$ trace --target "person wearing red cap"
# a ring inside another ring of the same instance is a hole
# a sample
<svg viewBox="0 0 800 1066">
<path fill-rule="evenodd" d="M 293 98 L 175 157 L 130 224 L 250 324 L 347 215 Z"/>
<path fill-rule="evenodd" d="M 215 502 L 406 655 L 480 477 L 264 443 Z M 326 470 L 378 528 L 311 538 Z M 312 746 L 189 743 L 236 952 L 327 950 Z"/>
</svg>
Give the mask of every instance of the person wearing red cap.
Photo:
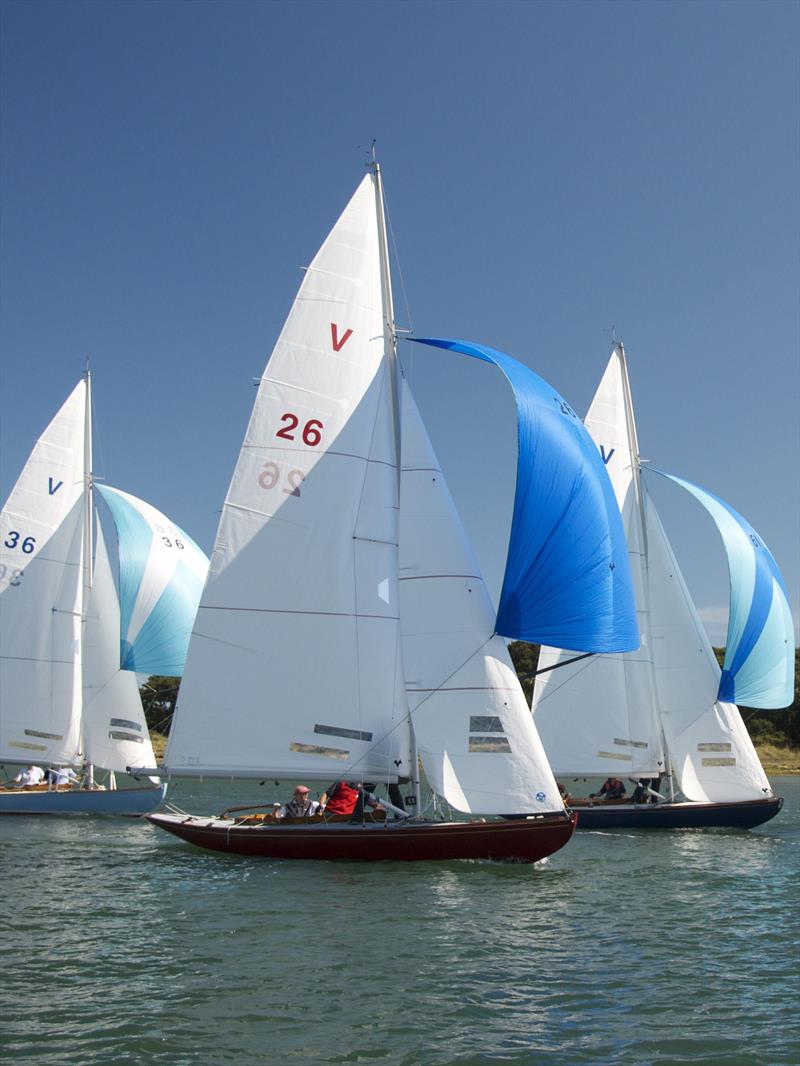
<svg viewBox="0 0 800 1066">
<path fill-rule="evenodd" d="M 277 813 L 278 818 L 290 817 L 291 818 L 302 818 L 312 816 L 318 809 L 319 803 L 310 799 L 309 794 L 309 789 L 304 785 L 298 785 L 295 789 L 292 799 L 282 806 Z"/>
</svg>

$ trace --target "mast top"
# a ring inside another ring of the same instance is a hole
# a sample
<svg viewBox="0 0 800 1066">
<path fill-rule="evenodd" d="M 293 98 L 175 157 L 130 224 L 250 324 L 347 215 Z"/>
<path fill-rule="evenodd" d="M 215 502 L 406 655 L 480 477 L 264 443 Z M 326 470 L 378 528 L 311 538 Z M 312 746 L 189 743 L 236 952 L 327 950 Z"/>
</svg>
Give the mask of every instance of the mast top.
<svg viewBox="0 0 800 1066">
<path fill-rule="evenodd" d="M 368 150 L 369 157 L 369 161 L 365 164 L 368 169 L 371 169 L 376 176 L 380 174 L 380 166 L 377 160 L 376 138 L 373 138 Z"/>
</svg>

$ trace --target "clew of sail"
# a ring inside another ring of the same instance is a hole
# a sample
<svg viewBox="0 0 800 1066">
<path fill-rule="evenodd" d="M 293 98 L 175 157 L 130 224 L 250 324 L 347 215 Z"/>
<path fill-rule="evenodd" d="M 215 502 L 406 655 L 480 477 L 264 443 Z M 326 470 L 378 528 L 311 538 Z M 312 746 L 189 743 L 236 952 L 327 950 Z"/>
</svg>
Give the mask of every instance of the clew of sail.
<svg viewBox="0 0 800 1066">
<path fill-rule="evenodd" d="M 410 774 L 410 748 L 401 659 L 397 570 L 398 534 L 398 461 L 390 354 L 385 338 L 375 174 L 365 177 L 309 267 L 263 376 L 224 506 L 192 638 L 164 765 L 173 774 L 297 777 L 329 781 L 346 773 L 370 780 L 392 780 Z"/>
</svg>

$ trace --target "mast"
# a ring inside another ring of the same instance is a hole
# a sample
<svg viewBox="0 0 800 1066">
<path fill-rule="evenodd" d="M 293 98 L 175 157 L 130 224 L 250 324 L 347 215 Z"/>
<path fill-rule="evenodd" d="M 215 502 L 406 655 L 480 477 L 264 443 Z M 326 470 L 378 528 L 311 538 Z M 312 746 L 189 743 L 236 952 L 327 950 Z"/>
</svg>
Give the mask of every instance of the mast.
<svg viewBox="0 0 800 1066">
<path fill-rule="evenodd" d="M 375 191 L 380 257 L 384 326 L 384 344 L 389 371 L 394 429 L 398 508 L 400 499 L 401 465 L 400 370 L 397 355 L 397 342 L 394 316 L 383 191 L 380 167 L 375 157 L 374 143 L 372 150 L 373 158 L 371 166 L 375 177 L 374 187 Z M 406 719 L 408 724 L 410 743 L 410 776 L 411 792 L 409 798 L 416 814 L 420 813 L 419 761 L 416 741 L 411 716 L 406 705 Z M 405 692 L 405 679 L 403 679 L 403 692 Z"/>
<path fill-rule="evenodd" d="M 93 526 L 92 441 L 92 418 L 91 375 L 87 362 L 87 367 L 84 374 L 86 389 L 86 409 L 84 427 L 84 506 L 83 571 L 81 606 L 81 631 L 80 664 L 82 675 L 86 625 L 93 580 L 92 562 L 93 548 Z M 90 788 L 94 783 L 93 764 L 86 763 L 86 780 Z M 83 735 L 83 686 L 81 686 L 81 746 L 85 747 Z"/>
<path fill-rule="evenodd" d="M 668 783 L 670 800 L 674 799 L 674 791 L 668 746 L 661 716 L 657 704 L 657 691 L 655 680 L 652 639 L 650 630 L 649 561 L 644 491 L 641 476 L 641 464 L 626 357 L 622 341 L 615 346 L 620 363 L 627 430 L 631 447 L 633 463 L 632 475 L 639 525 L 639 534 L 645 573 L 642 590 L 644 600 L 643 607 L 646 620 L 648 656 L 653 709 L 656 719 L 665 762 L 664 773 Z"/>
</svg>

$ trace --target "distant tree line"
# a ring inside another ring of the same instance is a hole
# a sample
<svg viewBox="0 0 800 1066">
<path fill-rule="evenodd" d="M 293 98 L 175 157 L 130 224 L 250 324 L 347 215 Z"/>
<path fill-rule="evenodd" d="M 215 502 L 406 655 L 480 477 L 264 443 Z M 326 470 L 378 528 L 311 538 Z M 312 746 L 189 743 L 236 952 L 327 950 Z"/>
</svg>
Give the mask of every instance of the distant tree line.
<svg viewBox="0 0 800 1066">
<path fill-rule="evenodd" d="M 776 711 L 765 711 L 739 706 L 742 716 L 754 742 L 775 744 L 779 746 L 800 747 L 800 694 L 798 687 L 800 650 L 796 649 L 796 668 L 794 702 L 790 708 Z M 146 720 L 150 730 L 168 735 L 180 684 L 180 678 L 156 676 L 151 676 L 140 689 Z M 539 656 L 539 645 L 515 641 L 508 647 L 529 706 L 532 699 Z M 714 648 L 720 666 L 724 658 L 724 649 Z"/>
</svg>

